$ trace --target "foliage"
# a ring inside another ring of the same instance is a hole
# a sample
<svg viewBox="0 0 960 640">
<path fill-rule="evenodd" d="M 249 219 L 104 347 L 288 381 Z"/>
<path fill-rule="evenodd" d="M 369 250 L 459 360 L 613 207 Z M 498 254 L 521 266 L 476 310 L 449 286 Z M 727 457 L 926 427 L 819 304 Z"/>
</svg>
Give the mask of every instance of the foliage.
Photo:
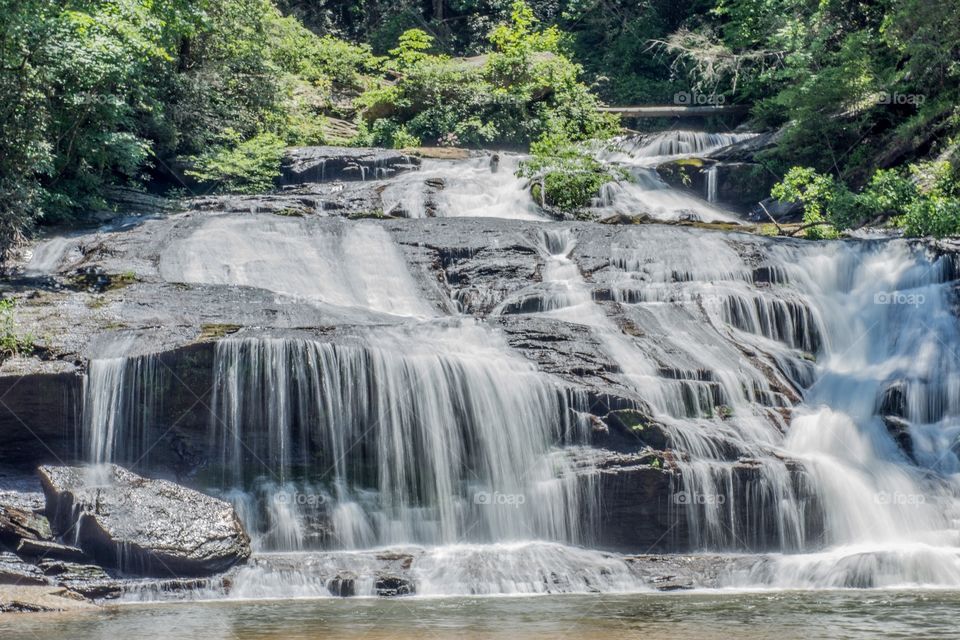
<svg viewBox="0 0 960 640">
<path fill-rule="evenodd" d="M 16 311 L 16 302 L 11 299 L 2 299 L 0 303 L 0 358 L 10 357 L 25 353 L 31 353 L 34 349 L 34 337 L 30 334 L 21 335 L 17 328 Z"/>
<path fill-rule="evenodd" d="M 943 237 L 960 233 L 960 183 L 957 179 L 955 170 L 947 162 L 933 162 L 909 165 L 910 177 L 893 169 L 876 171 L 862 192 L 854 193 L 842 182 L 808 167 L 793 167 L 781 182 L 772 187 L 771 195 L 779 200 L 800 202 L 804 208 L 804 225 L 809 225 L 807 237 L 827 237 L 839 230 L 854 228 L 879 217 L 889 218 L 902 227 L 907 235 Z"/>
<path fill-rule="evenodd" d="M 511 21 L 495 27 L 488 38 L 493 50 L 482 60 L 461 60 L 430 52 L 434 47 L 434 39 L 422 30 L 411 30 L 403 34 L 385 65 L 397 74 L 396 82 L 372 88 L 358 100 L 368 122 L 373 123 L 373 141 L 378 144 L 391 144 L 390 133 L 402 125 L 410 135 L 429 144 L 437 144 L 455 138 L 460 145 L 477 146 L 488 144 L 525 145 L 552 129 L 562 129 L 571 139 L 580 140 L 611 133 L 618 127 L 615 119 L 597 112 L 598 100 L 579 79 L 581 68 L 561 53 L 562 34 L 554 26 L 539 30 L 536 18 L 524 2 L 517 0 L 513 5 Z M 384 118 L 393 124 L 380 124 Z"/>
<path fill-rule="evenodd" d="M 218 190 L 240 193 L 255 193 L 268 191 L 273 188 L 275 179 L 279 176 L 285 142 L 274 133 L 264 133 L 245 141 L 239 141 L 239 134 L 234 133 L 234 140 L 239 142 L 214 149 L 206 154 L 193 159 L 196 165 L 186 173 L 202 181 L 218 183 Z"/>
<path fill-rule="evenodd" d="M 564 134 L 555 132 L 544 136 L 531 146 L 531 158 L 521 163 L 517 175 L 531 179 L 534 185 L 534 194 L 539 197 L 541 204 L 555 208 L 560 211 L 584 217 L 584 209 L 598 196 L 603 185 L 627 178 L 623 170 L 602 164 L 582 145 L 577 144 Z"/>
<path fill-rule="evenodd" d="M 809 226 L 806 232 L 807 238 L 822 238 L 827 233 L 826 229 L 835 214 L 833 205 L 838 193 L 838 186 L 832 176 L 821 174 L 808 167 L 793 167 L 782 180 L 771 189 L 771 196 L 783 202 L 800 202 L 803 206 L 803 224 Z"/>
</svg>

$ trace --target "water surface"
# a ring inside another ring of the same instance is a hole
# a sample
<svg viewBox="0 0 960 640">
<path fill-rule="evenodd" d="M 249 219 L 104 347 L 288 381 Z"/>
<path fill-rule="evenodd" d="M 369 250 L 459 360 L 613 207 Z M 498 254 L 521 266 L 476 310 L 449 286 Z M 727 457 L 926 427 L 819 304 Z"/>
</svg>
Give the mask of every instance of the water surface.
<svg viewBox="0 0 960 640">
<path fill-rule="evenodd" d="M 463 638 L 470 639 L 633 639 L 776 639 L 942 638 L 958 636 L 956 614 L 960 591 L 854 591 L 798 592 L 780 591 L 744 593 L 723 592 L 623 595 L 461 598 L 331 599 L 191 603 L 111 606 L 100 612 L 76 614 L 30 614 L 0 616 L 0 636 L 14 640 L 38 640 L 76 638 L 133 640 L 164 637 L 245 640 L 312 639 L 316 638 L 397 639 Z"/>
</svg>

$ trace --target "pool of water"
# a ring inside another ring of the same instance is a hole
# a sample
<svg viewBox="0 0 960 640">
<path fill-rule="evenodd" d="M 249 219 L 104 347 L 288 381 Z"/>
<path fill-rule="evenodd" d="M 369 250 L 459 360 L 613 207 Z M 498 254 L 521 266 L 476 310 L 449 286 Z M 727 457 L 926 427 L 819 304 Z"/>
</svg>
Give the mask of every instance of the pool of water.
<svg viewBox="0 0 960 640">
<path fill-rule="evenodd" d="M 112 605 L 100 611 L 68 614 L 20 614 L 0 616 L 0 637 L 11 640 L 61 640 L 69 638 L 129 640 L 166 637 L 241 640 L 277 640 L 328 638 L 399 639 L 463 638 L 468 639 L 657 639 L 740 640 L 772 638 L 779 640 L 801 639 L 935 638 L 960 637 L 957 615 L 960 591 L 839 591 L 797 592 L 779 591 L 746 593 L 718 592 L 624 595 L 460 598 L 334 599 L 198 602 L 155 605 Z"/>
</svg>

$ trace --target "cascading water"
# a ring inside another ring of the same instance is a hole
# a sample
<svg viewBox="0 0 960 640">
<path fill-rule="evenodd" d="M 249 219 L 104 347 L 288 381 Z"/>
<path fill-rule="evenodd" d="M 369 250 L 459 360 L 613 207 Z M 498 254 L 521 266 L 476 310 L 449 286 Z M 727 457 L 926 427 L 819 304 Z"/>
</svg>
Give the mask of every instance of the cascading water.
<svg viewBox="0 0 960 640">
<path fill-rule="evenodd" d="M 492 316 L 529 313 L 587 328 L 615 367 L 604 375 L 639 398 L 652 428 L 663 429 L 669 443 L 664 461 L 676 474 L 672 509 L 688 533 L 683 551 L 768 552 L 751 569 L 726 576 L 730 586 L 825 587 L 960 584 L 957 439 L 960 435 L 960 372 L 952 350 L 960 341 L 954 306 L 955 261 L 902 241 L 810 243 L 651 225 L 585 233 L 585 223 L 517 233 L 524 255 L 537 262 L 536 280 L 507 295 Z M 640 586 L 623 557 L 570 545 L 592 545 L 602 504 L 586 450 L 591 435 L 586 400 L 514 353 L 490 323 L 441 316 L 386 227 L 372 222 L 323 224 L 273 216 L 211 216 L 161 255 L 160 273 L 167 281 L 260 288 L 305 304 L 360 312 L 363 328 L 328 338 L 267 334 L 219 341 L 213 354 L 209 441 L 214 452 L 201 477 L 231 500 L 257 541 L 258 558 L 233 577 L 234 595 L 327 595 L 331 572 L 367 576 L 384 556 L 411 555 L 420 594 L 637 590 Z M 159 364 L 149 356 L 106 356 L 90 363 L 85 386 L 85 455 L 92 461 L 136 462 L 149 452 L 145 426 L 156 411 Z M 487 156 L 456 164 L 437 162 L 391 181 L 383 198 L 412 216 L 464 214 L 524 218 L 535 211 L 510 165 L 516 158 L 503 156 L 495 173 Z M 631 165 L 639 179 L 606 204 L 634 211 L 637 203 L 673 219 L 690 211 L 707 220 L 709 203 L 642 180 L 659 180 L 652 167 L 666 158 L 688 157 L 744 138 L 680 132 L 626 143 L 605 159 Z M 713 167 L 707 171 L 707 200 L 717 199 Z M 357 592 L 372 592 L 362 578 Z"/>
<path fill-rule="evenodd" d="M 774 585 L 856 587 L 912 585 L 957 585 L 960 581 L 960 533 L 956 524 L 960 511 L 956 439 L 960 425 L 960 373 L 953 345 L 960 344 L 960 333 L 954 311 L 955 259 L 925 255 L 925 250 L 899 242 L 875 244 L 828 244 L 815 252 L 786 252 L 783 262 L 791 280 L 818 300 L 827 340 L 818 368 L 818 380 L 806 393 L 805 406 L 796 413 L 784 444 L 787 452 L 806 463 L 826 508 L 822 552 L 778 559 L 772 568 L 758 568 L 757 572 Z M 908 435 L 899 447 L 894 435 Z"/>
<path fill-rule="evenodd" d="M 545 218 L 531 198 L 526 181 L 515 175 L 522 157 L 505 152 L 456 161 L 425 160 L 419 171 L 402 174 L 388 184 L 382 194 L 385 211 L 413 218 L 428 217 L 468 217 L 473 216 L 536 220 Z"/>
<path fill-rule="evenodd" d="M 657 172 L 657 165 L 669 162 L 700 158 L 716 150 L 751 138 L 755 134 L 710 133 L 695 131 L 670 131 L 645 136 L 638 136 L 622 139 L 600 151 L 597 156 L 603 161 L 619 165 L 628 170 L 631 180 L 604 185 L 599 204 L 601 209 L 607 213 L 635 215 L 642 212 L 657 220 L 697 220 L 707 222 L 740 222 L 736 215 L 714 205 L 717 193 L 708 190 L 706 201 L 669 186 Z M 707 178 L 715 185 L 716 175 L 708 171 Z"/>
<path fill-rule="evenodd" d="M 718 195 L 718 168 L 715 164 L 706 169 L 707 189 L 707 201 L 710 203 L 716 203 Z"/>
<path fill-rule="evenodd" d="M 418 326 L 416 337 L 400 329 L 368 338 L 362 348 L 297 340 L 225 340 L 217 345 L 212 429 L 227 477 L 224 486 L 244 486 L 241 470 L 255 470 L 263 503 L 293 508 L 269 513 L 262 523 L 251 518 L 250 530 L 267 534 L 266 547 L 285 548 L 275 542 L 296 538 L 285 527 L 304 530 L 310 517 L 329 523 L 315 541 L 327 548 L 358 548 L 394 544 L 451 544 L 456 542 L 542 539 L 574 542 L 590 540 L 590 522 L 583 520 L 584 502 L 593 502 L 587 480 L 575 474 L 555 445 L 581 443 L 585 438 L 564 393 L 525 363 L 509 356 L 481 326 L 458 323 L 452 326 Z M 302 534 L 297 545 L 316 546 Z"/>
<path fill-rule="evenodd" d="M 793 385 L 787 380 L 772 381 L 761 363 L 748 361 L 728 335 L 723 316 L 724 302 L 746 298 L 752 303 L 758 299 L 750 288 L 753 272 L 726 243 L 704 236 L 686 238 L 715 259 L 709 267 L 696 260 L 697 251 L 686 243 L 678 244 L 676 232 L 638 234 L 636 243 L 613 249 L 610 273 L 603 274 L 615 300 L 642 310 L 644 331 L 662 330 L 655 340 L 631 340 L 592 297 L 590 285 L 583 279 L 571 257 L 575 244 L 570 228 L 541 234 L 547 262 L 543 274 L 542 310 L 566 320 L 590 326 L 618 366 L 625 385 L 638 393 L 670 434 L 674 447 L 684 454 L 674 461 L 682 473 L 683 493 L 691 502 L 677 504 L 677 511 L 688 520 L 694 548 L 710 549 L 757 548 L 797 549 L 803 545 L 807 527 L 804 523 L 805 503 L 796 493 L 796 481 L 785 462 L 771 450 L 781 439 L 783 420 L 777 410 L 790 404 L 775 387 Z M 760 299 L 760 308 L 774 327 L 791 322 L 790 307 Z M 738 487 L 737 462 L 749 458 L 763 480 L 746 489 Z M 810 380 L 803 363 L 790 362 L 799 379 Z M 786 348 L 771 344 L 765 347 L 787 362 Z M 735 504 L 738 494 L 748 501 L 744 505 Z M 789 340 L 803 331 L 787 330 Z M 773 522 L 760 522 L 750 516 L 771 518 Z"/>
<path fill-rule="evenodd" d="M 169 281 L 254 287 L 272 291 L 294 303 L 323 304 L 367 309 L 371 311 L 402 316 L 427 317 L 435 314 L 421 296 L 397 248 L 384 230 L 376 225 L 359 223 L 332 229 L 320 229 L 301 219 L 276 216 L 236 217 L 212 217 L 161 257 L 160 274 Z"/>
</svg>

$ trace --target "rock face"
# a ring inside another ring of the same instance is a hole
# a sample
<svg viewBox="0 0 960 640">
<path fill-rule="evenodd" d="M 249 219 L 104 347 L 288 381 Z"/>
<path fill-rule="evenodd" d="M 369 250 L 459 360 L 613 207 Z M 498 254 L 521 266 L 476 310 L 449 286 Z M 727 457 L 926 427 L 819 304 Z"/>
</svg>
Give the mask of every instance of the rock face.
<svg viewBox="0 0 960 640">
<path fill-rule="evenodd" d="M 344 181 L 377 179 L 390 177 L 400 172 L 417 169 L 420 165 L 420 159 L 390 150 L 366 148 L 331 147 L 302 147 L 289 150 L 283 162 L 280 182 L 282 186 L 336 180 Z"/>
<path fill-rule="evenodd" d="M 0 584 L 21 585 L 47 585 L 51 583 L 40 568 L 36 566 L 25 562 L 13 553 L 0 553 Z"/>
<path fill-rule="evenodd" d="M 46 497 L 48 514 L 55 532 L 68 540 L 75 540 L 76 545 L 103 565 L 131 574 L 149 576 L 201 576 L 220 572 L 248 558 L 251 552 L 250 543 L 232 506 L 225 502 L 166 481 L 145 479 L 116 465 L 94 468 L 66 467 L 42 467 L 38 470 Z"/>
<path fill-rule="evenodd" d="M 81 400 L 82 377 L 65 365 L 66 370 L 22 375 L 16 370 L 0 379 L 0 392 L 8 406 L 17 408 L 0 414 L 0 433 L 3 433 L 4 443 L 0 450 L 0 465 L 27 473 L 33 471 L 38 463 L 54 463 L 73 448 L 75 442 L 73 430 L 78 423 Z"/>
<path fill-rule="evenodd" d="M 37 515 L 30 511 L 13 506 L 0 504 L 0 543 L 11 548 L 17 548 L 24 540 L 33 541 L 45 540 L 51 537 L 50 527 L 45 517 Z"/>
</svg>

